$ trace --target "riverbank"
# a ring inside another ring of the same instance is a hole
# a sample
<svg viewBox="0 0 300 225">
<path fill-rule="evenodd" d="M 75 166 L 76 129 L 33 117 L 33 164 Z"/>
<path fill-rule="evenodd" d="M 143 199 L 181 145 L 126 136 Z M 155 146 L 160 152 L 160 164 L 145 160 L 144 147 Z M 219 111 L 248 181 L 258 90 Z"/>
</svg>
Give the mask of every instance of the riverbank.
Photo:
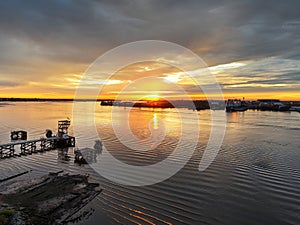
<svg viewBox="0 0 300 225">
<path fill-rule="evenodd" d="M 75 215 L 75 214 L 98 195 L 102 191 L 99 187 L 99 183 L 90 183 L 87 175 L 82 175 L 78 174 L 74 175 L 54 173 L 49 173 L 49 175 L 27 181 L 18 182 L 7 186 L 0 194 L 0 212 L 10 212 L 10 214 L 4 213 L 3 225 L 25 225 L 29 224 L 34 225 L 41 225 L 67 224 L 70 222 L 80 219 L 80 215 Z"/>
</svg>

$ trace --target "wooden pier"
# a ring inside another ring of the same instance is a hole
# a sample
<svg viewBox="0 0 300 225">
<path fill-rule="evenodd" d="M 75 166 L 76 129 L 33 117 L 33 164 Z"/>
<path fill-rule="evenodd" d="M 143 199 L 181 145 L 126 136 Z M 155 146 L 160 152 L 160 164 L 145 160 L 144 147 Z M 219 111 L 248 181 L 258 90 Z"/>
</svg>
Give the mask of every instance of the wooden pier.
<svg viewBox="0 0 300 225">
<path fill-rule="evenodd" d="M 75 147 L 75 137 L 69 136 L 68 133 L 68 129 L 70 125 L 70 120 L 59 120 L 58 123 L 58 131 L 57 136 L 52 136 L 52 131 L 47 130 L 46 134 L 46 138 L 42 138 L 33 140 L 23 140 L 27 138 L 27 131 L 13 131 L 11 134 L 11 140 L 20 140 L 18 141 L 5 144 L 0 144 L 0 159 L 29 154 L 52 150 L 59 148 Z M 20 150 L 20 154 L 16 154 L 16 147 L 18 146 Z"/>
<path fill-rule="evenodd" d="M 0 145 L 0 157 L 1 159 L 6 158 L 17 156 L 16 151 L 16 146 L 20 146 L 20 155 L 26 155 L 41 152 L 57 149 L 58 148 L 75 147 L 75 137 L 69 136 L 67 137 L 69 138 L 57 138 L 59 137 L 44 138 L 33 140 L 14 142 L 9 143 Z"/>
</svg>

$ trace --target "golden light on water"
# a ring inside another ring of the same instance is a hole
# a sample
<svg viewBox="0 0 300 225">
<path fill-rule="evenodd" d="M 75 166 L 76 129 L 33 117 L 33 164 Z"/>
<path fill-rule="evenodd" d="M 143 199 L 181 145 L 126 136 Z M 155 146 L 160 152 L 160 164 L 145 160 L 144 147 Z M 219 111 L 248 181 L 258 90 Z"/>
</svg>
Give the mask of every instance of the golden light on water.
<svg viewBox="0 0 300 225">
<path fill-rule="evenodd" d="M 153 127 L 155 130 L 159 128 L 159 124 L 158 120 L 157 115 L 155 112 L 153 115 Z"/>
</svg>

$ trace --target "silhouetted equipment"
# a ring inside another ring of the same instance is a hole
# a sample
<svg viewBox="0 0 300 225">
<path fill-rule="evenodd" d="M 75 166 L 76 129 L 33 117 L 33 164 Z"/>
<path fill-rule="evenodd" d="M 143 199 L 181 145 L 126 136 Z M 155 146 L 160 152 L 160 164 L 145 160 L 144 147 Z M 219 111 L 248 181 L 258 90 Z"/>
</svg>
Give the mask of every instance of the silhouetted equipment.
<svg viewBox="0 0 300 225">
<path fill-rule="evenodd" d="M 59 121 L 58 122 L 58 133 L 68 134 L 66 133 L 68 133 L 68 129 L 70 125 L 71 121 L 70 123 L 70 120 L 61 120 Z"/>
<path fill-rule="evenodd" d="M 27 140 L 27 132 L 23 130 L 20 130 L 16 131 L 12 131 L 10 136 L 11 138 L 11 140 Z"/>
<path fill-rule="evenodd" d="M 59 137 L 57 138 L 56 147 L 59 148 L 74 147 L 75 147 L 75 137 L 69 136 L 64 134 L 63 137 Z"/>
<path fill-rule="evenodd" d="M 46 137 L 48 138 L 52 137 L 52 133 L 53 135 L 52 130 L 47 129 L 46 132 Z"/>
</svg>

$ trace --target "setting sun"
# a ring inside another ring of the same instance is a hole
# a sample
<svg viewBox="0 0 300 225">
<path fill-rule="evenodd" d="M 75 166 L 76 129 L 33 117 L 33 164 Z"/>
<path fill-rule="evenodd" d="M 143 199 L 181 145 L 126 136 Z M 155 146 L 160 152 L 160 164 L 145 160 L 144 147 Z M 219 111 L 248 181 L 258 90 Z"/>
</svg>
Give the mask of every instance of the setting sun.
<svg viewBox="0 0 300 225">
<path fill-rule="evenodd" d="M 152 95 L 146 96 L 146 97 L 142 99 L 152 101 L 157 101 L 161 99 L 160 95 L 156 94 L 154 94 Z"/>
</svg>

